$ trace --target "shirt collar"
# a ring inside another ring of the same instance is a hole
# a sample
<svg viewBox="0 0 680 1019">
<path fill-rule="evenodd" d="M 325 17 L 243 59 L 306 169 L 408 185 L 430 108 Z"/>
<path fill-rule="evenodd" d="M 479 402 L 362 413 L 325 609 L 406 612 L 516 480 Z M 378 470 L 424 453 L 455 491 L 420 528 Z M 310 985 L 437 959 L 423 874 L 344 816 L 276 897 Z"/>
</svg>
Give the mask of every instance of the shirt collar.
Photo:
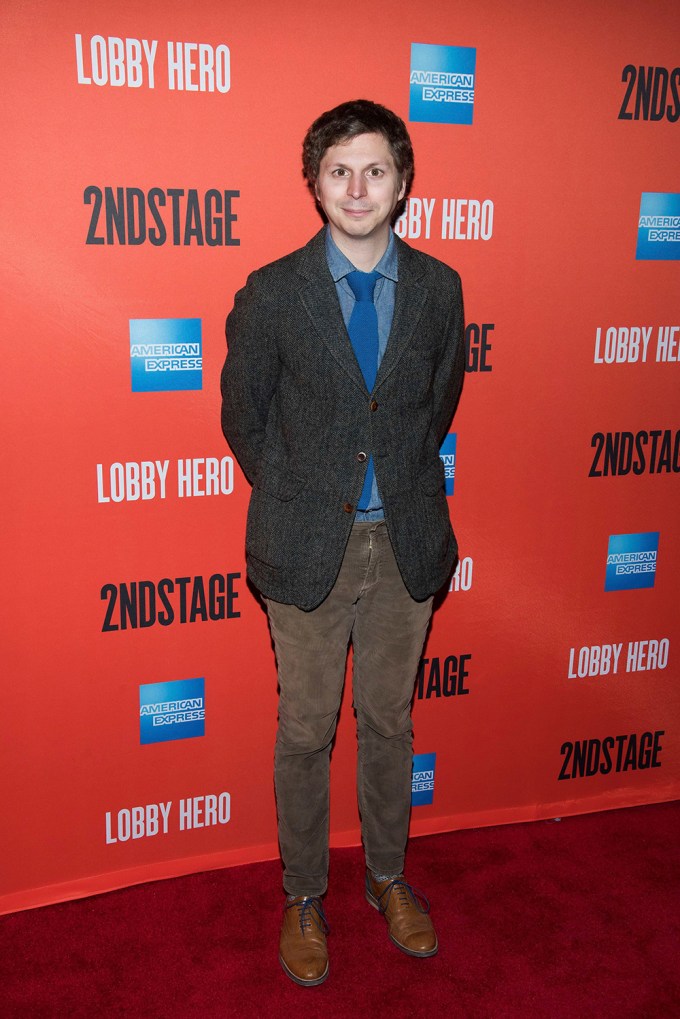
<svg viewBox="0 0 680 1019">
<path fill-rule="evenodd" d="M 326 229 L 325 242 L 326 254 L 329 270 L 334 281 L 336 283 L 356 268 L 337 246 L 332 237 L 330 230 L 327 225 Z M 390 229 L 388 245 L 382 257 L 375 267 L 375 271 L 394 282 L 398 282 L 398 254 L 393 231 Z"/>
</svg>

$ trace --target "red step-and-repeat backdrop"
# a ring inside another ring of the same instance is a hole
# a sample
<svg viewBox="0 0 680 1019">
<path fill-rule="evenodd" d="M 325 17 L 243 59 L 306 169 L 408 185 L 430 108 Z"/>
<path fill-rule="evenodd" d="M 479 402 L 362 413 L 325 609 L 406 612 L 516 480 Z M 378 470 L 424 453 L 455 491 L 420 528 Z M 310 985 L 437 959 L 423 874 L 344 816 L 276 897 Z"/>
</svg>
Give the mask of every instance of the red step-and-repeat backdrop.
<svg viewBox="0 0 680 1019">
<path fill-rule="evenodd" d="M 467 374 L 460 407 L 442 451 L 462 562 L 437 607 L 416 683 L 412 834 L 546 817 L 675 798 L 680 790 L 678 662 L 680 286 L 680 80 L 677 3 L 541 2 L 405 3 L 349 10 L 324 0 L 219 3 L 7 0 L 2 11 L 3 199 L 2 231 L 3 411 L 3 807 L 2 910 L 15 910 L 156 878 L 273 857 L 277 854 L 272 766 L 277 679 L 265 614 L 245 579 L 243 540 L 249 489 L 220 432 L 218 378 L 225 351 L 224 319 L 249 271 L 303 244 L 321 225 L 299 172 L 301 139 L 317 114 L 349 98 L 372 98 L 396 110 L 408 122 L 416 151 L 417 181 L 398 235 L 456 268 L 463 278 L 467 319 Z M 332 845 L 359 842 L 354 789 L 355 727 L 347 691 L 333 760 Z"/>
</svg>

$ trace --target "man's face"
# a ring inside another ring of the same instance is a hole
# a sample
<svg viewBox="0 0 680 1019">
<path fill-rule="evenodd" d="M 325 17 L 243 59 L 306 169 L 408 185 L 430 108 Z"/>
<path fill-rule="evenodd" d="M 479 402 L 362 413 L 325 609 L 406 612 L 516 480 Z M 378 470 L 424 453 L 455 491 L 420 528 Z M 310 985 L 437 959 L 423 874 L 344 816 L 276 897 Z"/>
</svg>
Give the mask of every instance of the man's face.
<svg viewBox="0 0 680 1019">
<path fill-rule="evenodd" d="M 355 241 L 363 239 L 387 239 L 391 218 L 395 208 L 405 194 L 405 184 L 401 183 L 387 140 L 380 134 L 361 134 L 346 142 L 328 148 L 321 161 L 316 188 L 316 196 L 328 219 L 334 240 L 341 248 L 343 239 Z"/>
</svg>

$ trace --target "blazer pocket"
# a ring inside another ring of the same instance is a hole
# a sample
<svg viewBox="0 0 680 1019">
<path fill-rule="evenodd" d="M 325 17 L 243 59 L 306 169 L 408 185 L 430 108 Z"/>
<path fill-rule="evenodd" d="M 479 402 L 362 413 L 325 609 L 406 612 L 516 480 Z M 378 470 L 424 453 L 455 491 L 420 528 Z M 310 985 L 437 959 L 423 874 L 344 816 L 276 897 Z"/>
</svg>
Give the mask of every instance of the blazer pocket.
<svg viewBox="0 0 680 1019">
<path fill-rule="evenodd" d="M 429 464 L 427 468 L 418 476 L 418 484 L 424 493 L 431 496 L 435 496 L 444 487 L 445 481 L 445 470 L 443 462 L 439 456 L 436 460 Z"/>
</svg>

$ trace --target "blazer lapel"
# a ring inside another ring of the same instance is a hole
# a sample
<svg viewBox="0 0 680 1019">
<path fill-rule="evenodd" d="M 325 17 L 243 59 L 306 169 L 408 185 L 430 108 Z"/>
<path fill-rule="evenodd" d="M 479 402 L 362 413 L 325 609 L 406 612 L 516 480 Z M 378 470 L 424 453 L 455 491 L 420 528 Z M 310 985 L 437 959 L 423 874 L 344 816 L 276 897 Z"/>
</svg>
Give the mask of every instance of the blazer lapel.
<svg viewBox="0 0 680 1019">
<path fill-rule="evenodd" d="M 345 326 L 334 282 L 328 268 L 325 250 L 324 230 L 321 230 L 303 249 L 298 270 L 304 281 L 298 292 L 304 307 L 315 329 L 333 357 L 356 385 L 366 391 L 366 386 Z"/>
<path fill-rule="evenodd" d="M 396 288 L 396 298 L 392 325 L 385 353 L 381 362 L 376 381 L 377 388 L 391 373 L 396 368 L 401 357 L 407 347 L 420 320 L 427 297 L 427 291 L 420 281 L 423 273 L 410 248 L 398 238 L 395 238 L 398 246 L 398 272 L 399 276 Z"/>
</svg>

